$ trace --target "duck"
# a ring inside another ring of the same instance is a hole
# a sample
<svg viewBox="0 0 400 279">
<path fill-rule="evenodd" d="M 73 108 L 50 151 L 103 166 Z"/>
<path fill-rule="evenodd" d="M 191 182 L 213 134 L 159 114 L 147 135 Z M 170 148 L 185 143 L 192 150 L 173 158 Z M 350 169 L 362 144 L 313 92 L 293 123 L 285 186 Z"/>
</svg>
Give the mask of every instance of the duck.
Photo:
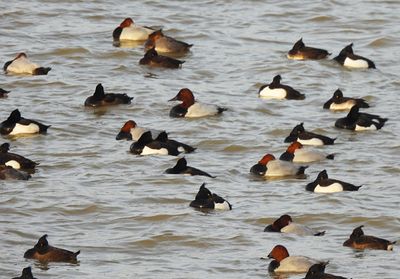
<svg viewBox="0 0 400 279">
<path fill-rule="evenodd" d="M 34 278 L 31 270 L 31 266 L 27 267 L 22 270 L 22 274 L 21 276 L 12 278 L 13 279 L 36 279 L 35 276 Z"/>
<path fill-rule="evenodd" d="M 288 59 L 299 60 L 305 60 L 309 59 L 314 60 L 324 59 L 325 58 L 331 54 L 327 50 L 311 47 L 305 46 L 301 37 L 294 45 L 290 51 L 288 52 L 287 57 Z"/>
<path fill-rule="evenodd" d="M 353 43 L 351 43 L 341 50 L 338 56 L 337 56 L 333 59 L 343 66 L 351 68 L 376 68 L 374 62 L 364 57 L 357 55 L 353 53 Z"/>
<path fill-rule="evenodd" d="M 268 269 L 269 272 L 278 273 L 306 273 L 312 265 L 317 263 L 321 263 L 321 261 L 307 257 L 303 256 L 290 256 L 288 250 L 282 245 L 276 245 L 269 254 L 268 257 L 274 259 L 270 263 Z"/>
<path fill-rule="evenodd" d="M 164 35 L 161 29 L 155 31 L 149 35 L 147 40 L 145 43 L 145 51 L 147 51 L 153 48 L 158 52 L 163 53 L 183 54 L 189 52 L 191 47 L 193 46 L 193 44 L 189 44 L 185 42 L 177 40 L 171 37 L 167 36 Z"/>
<path fill-rule="evenodd" d="M 47 233 L 40 238 L 33 248 L 27 250 L 24 254 L 24 258 L 29 259 L 33 259 L 37 260 L 41 262 L 62 262 L 77 263 L 77 257 L 80 253 L 80 249 L 76 252 L 72 252 L 67 250 L 51 246 L 47 240 Z"/>
<path fill-rule="evenodd" d="M 183 157 L 182 156 L 177 162 L 175 166 L 166 170 L 165 173 L 170 174 L 181 174 L 192 175 L 192 176 L 196 175 L 205 176 L 213 178 L 215 178 L 215 176 L 213 176 L 203 171 L 193 167 L 189 166 L 187 166 L 187 162 L 185 158 Z"/>
<path fill-rule="evenodd" d="M 292 162 L 297 163 L 306 163 L 319 161 L 327 159 L 333 160 L 335 155 L 333 154 L 327 154 L 323 152 L 315 150 L 311 150 L 304 147 L 300 142 L 296 141 L 292 143 L 291 143 L 285 152 L 281 154 L 280 159 L 279 157 L 280 160 Z"/>
<path fill-rule="evenodd" d="M 84 105 L 88 107 L 96 107 L 112 105 L 125 104 L 130 104 L 133 97 L 130 97 L 126 94 L 121 94 L 109 93 L 105 94 L 104 89 L 104 88 L 100 82 L 96 87 L 94 94 L 90 96 L 85 100 Z"/>
<path fill-rule="evenodd" d="M 148 131 L 150 131 L 151 134 L 153 139 L 156 139 L 161 133 L 166 131 L 160 130 L 152 130 L 142 127 L 138 126 L 136 122 L 133 120 L 128 120 L 123 126 L 120 130 L 116 137 L 116 140 L 120 140 L 124 139 L 129 140 L 138 141 L 142 134 Z"/>
<path fill-rule="evenodd" d="M 250 172 L 251 173 L 259 176 L 270 177 L 298 176 L 304 175 L 304 171 L 309 166 L 297 166 L 290 162 L 280 160 L 276 160 L 275 156 L 271 154 L 266 154 L 258 163 L 251 167 Z"/>
<path fill-rule="evenodd" d="M 328 263 L 328 262 L 324 263 L 317 263 L 311 266 L 307 272 L 307 273 L 304 279 L 347 279 L 347 278 L 340 276 L 333 275 L 331 274 L 325 273 L 325 268 Z"/>
<path fill-rule="evenodd" d="M 10 135 L 12 136 L 22 134 L 43 134 L 47 133 L 47 129 L 51 126 L 49 125 L 45 125 L 37 121 L 21 117 L 20 111 L 17 109 L 15 109 L 6 120 L 0 123 L 0 131 L 1 135 Z"/>
<path fill-rule="evenodd" d="M 196 195 L 195 200 L 194 200 L 190 203 L 190 207 L 192 207 L 200 209 L 207 209 L 226 210 L 230 210 L 232 209 L 232 205 L 227 201 L 223 198 L 214 193 L 211 193 L 211 191 L 205 187 L 206 183 L 203 183 L 200 187 L 198 192 Z"/>
<path fill-rule="evenodd" d="M 187 88 L 182 88 L 175 97 L 168 101 L 182 101 L 182 103 L 175 106 L 171 108 L 169 115 L 174 118 L 179 118 L 183 117 L 190 118 L 194 118 L 201 117 L 218 115 L 227 110 L 228 109 L 212 104 L 207 104 L 196 101 L 192 91 Z"/>
<path fill-rule="evenodd" d="M 161 55 L 158 54 L 154 47 L 147 51 L 142 59 L 140 59 L 139 64 L 142 65 L 147 65 L 151 67 L 171 68 L 175 69 L 180 68 L 185 61 L 183 61 L 169 57 Z"/>
<path fill-rule="evenodd" d="M 382 128 L 388 119 L 389 118 L 383 118 L 378 115 L 369 114 L 367 113 L 363 113 L 359 112 L 359 108 L 356 104 L 350 110 L 346 117 L 337 119 L 335 123 L 335 127 L 343 129 L 351 130 L 355 131 L 378 130 Z"/>
<path fill-rule="evenodd" d="M 51 69 L 50 67 L 40 67 L 36 64 L 31 62 L 27 57 L 28 56 L 24 53 L 19 53 L 13 60 L 9 61 L 8 61 L 4 64 L 3 69 L 6 74 L 20 74 L 41 75 L 47 75 L 48 73 Z"/>
<path fill-rule="evenodd" d="M 277 219 L 271 224 L 265 227 L 264 232 L 273 232 L 288 233 L 295 234 L 301 236 L 323 236 L 325 233 L 325 231 L 317 231 L 304 225 L 302 225 L 298 223 L 293 222 L 292 218 L 289 214 L 284 214 Z"/>
<path fill-rule="evenodd" d="M 329 180 L 328 175 L 326 170 L 322 170 L 318 175 L 315 181 L 312 182 L 306 185 L 306 189 L 307 191 L 311 191 L 317 193 L 332 193 L 346 191 L 358 191 L 361 186 L 363 185 L 357 186 L 349 183 L 334 179 L 330 179 Z"/>
<path fill-rule="evenodd" d="M 2 88 L 0 88 L 0 98 L 5 98 L 9 95 L 7 94 L 11 92 L 6 90 L 5 90 Z"/>
<path fill-rule="evenodd" d="M 31 178 L 31 176 L 29 173 L 12 168 L 14 167 L 4 165 L 0 165 L 0 180 L 27 180 Z"/>
<path fill-rule="evenodd" d="M 351 247 L 351 248 L 363 250 L 364 249 L 370 249 L 387 250 L 392 251 L 393 249 L 393 245 L 397 242 L 395 241 L 391 241 L 373 236 L 365 235 L 362 229 L 364 226 L 362 225 L 360 226 L 355 228 L 350 236 L 348 240 L 346 240 L 343 244 L 343 246 Z"/>
<path fill-rule="evenodd" d="M 336 138 L 332 138 L 322 135 L 311 132 L 305 130 L 303 122 L 294 127 L 291 132 L 289 136 L 285 138 L 284 142 L 289 143 L 287 142 L 292 142 L 297 141 L 302 144 L 305 145 L 312 145 L 316 146 L 327 145 L 333 145 Z"/>
<path fill-rule="evenodd" d="M 272 83 L 261 86 L 258 93 L 260 98 L 274 99 L 278 99 L 299 100 L 303 100 L 305 99 L 305 95 L 300 93 L 300 92 L 287 85 L 284 85 L 280 83 L 281 79 L 281 75 L 276 75 L 273 79 Z"/>
<path fill-rule="evenodd" d="M 34 170 L 38 163 L 24 157 L 20 155 L 8 152 L 10 147 L 10 143 L 3 143 L 0 147 L 0 165 L 10 166 L 16 169 L 30 170 Z"/>
<path fill-rule="evenodd" d="M 370 106 L 364 99 L 360 98 L 343 97 L 343 92 L 339 89 L 337 89 L 334 93 L 332 97 L 328 101 L 324 103 L 323 108 L 326 109 L 333 110 L 331 111 L 349 110 L 355 105 L 356 105 L 360 108 L 369 108 Z"/>
<path fill-rule="evenodd" d="M 151 33 L 153 33 L 155 30 L 149 27 L 137 25 L 133 20 L 132 18 L 128 17 L 127 19 L 126 17 L 118 27 L 114 29 L 113 34 L 113 39 L 116 41 L 146 41 Z"/>
</svg>

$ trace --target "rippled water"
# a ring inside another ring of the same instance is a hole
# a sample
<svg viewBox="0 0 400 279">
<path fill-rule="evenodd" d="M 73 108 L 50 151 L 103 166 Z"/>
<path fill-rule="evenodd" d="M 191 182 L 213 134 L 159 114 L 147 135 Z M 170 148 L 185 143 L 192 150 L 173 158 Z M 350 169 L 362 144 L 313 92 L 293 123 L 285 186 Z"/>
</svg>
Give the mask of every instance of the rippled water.
<svg viewBox="0 0 400 279">
<path fill-rule="evenodd" d="M 0 3 L 1 64 L 25 50 L 32 61 L 53 68 L 48 76 L 0 76 L 0 87 L 12 91 L 7 99 L 0 100 L 2 122 L 15 107 L 25 116 L 52 125 L 47 135 L 1 140 L 11 142 L 11 150 L 41 163 L 30 182 L 3 181 L 0 185 L 0 248 L 0 278 L 10 278 L 18 275 L 25 266 L 32 265 L 36 278 L 220 278 L 271 278 L 267 271 L 268 261 L 259 260 L 277 244 L 284 244 L 291 254 L 300 254 L 331 261 L 326 272 L 354 278 L 399 278 L 398 245 L 392 251 L 354 251 L 341 245 L 356 226 L 364 224 L 366 233 L 394 240 L 399 239 L 399 107 L 399 1 L 393 1 L 160 1 L 81 1 L 4 1 Z M 337 144 L 320 149 L 337 155 L 334 161 L 311 164 L 305 180 L 293 179 L 265 181 L 249 176 L 249 168 L 266 153 L 281 154 L 286 148 L 283 139 L 298 122 L 304 122 L 307 129 L 337 138 Z M 128 15 L 141 24 L 162 26 L 166 34 L 194 44 L 181 70 L 150 69 L 137 65 L 144 52 L 142 47 L 113 47 L 111 34 L 115 27 Z M 131 118 L 141 126 L 167 130 L 172 137 L 197 147 L 197 152 L 186 156 L 189 164 L 216 175 L 216 179 L 162 174 L 165 169 L 175 164 L 175 157 L 138 157 L 128 153 L 130 142 L 116 141 L 115 137 L 123 123 Z M 368 112 L 390 118 L 384 128 L 377 132 L 354 133 L 333 128 L 334 121 L 346 113 L 334 113 L 323 110 L 322 105 L 339 86 L 345 95 L 365 97 L 372 105 Z M 378 70 L 347 70 L 330 60 L 302 62 L 287 60 L 285 54 L 301 36 L 308 45 L 329 49 L 333 57 L 346 45 L 353 41 L 355 52 L 372 59 Z M 168 118 L 168 111 L 173 104 L 166 102 L 183 87 L 191 88 L 199 100 L 228 107 L 223 116 L 191 120 Z M 81 251 L 79 265 L 52 263 L 46 266 L 23 259 L 23 254 L 46 232 L 51 245 Z M 328 232 L 322 237 L 300 237 L 263 233 L 264 226 L 286 212 L 298 221 Z M 102 110 L 85 109 L 82 104 L 100 81 L 108 92 L 125 93 L 135 97 L 132 105 Z M 309 193 L 303 189 L 323 169 L 327 169 L 330 176 L 363 186 L 360 191 L 325 195 Z M 279 101 L 258 99 L 257 93 L 260 86 L 271 81 L 276 74 L 281 74 L 284 82 L 306 94 L 305 101 Z M 233 211 L 203 213 L 188 207 L 202 182 L 232 203 Z M 302 275 L 292 275 L 287 278 L 302 278 Z"/>
</svg>

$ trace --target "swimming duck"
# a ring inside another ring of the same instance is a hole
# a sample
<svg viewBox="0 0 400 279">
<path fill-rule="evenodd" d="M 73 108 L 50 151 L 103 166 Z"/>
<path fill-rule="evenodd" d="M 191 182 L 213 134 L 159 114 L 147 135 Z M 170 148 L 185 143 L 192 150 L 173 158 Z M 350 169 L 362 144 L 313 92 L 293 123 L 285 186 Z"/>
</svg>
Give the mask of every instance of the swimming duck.
<svg viewBox="0 0 400 279">
<path fill-rule="evenodd" d="M 380 117 L 381 116 L 365 113 L 359 112 L 359 107 L 356 105 L 351 108 L 350 112 L 349 112 L 346 117 L 337 119 L 335 123 L 335 127 L 345 129 L 357 131 L 374 130 L 378 130 L 382 128 L 388 119 Z"/>
<path fill-rule="evenodd" d="M 49 67 L 40 67 L 36 64 L 32 63 L 27 57 L 28 56 L 24 53 L 19 53 L 13 60 L 9 61 L 4 64 L 3 69 L 6 73 L 22 74 L 41 75 L 47 75 L 47 73 L 52 69 Z"/>
<path fill-rule="evenodd" d="M 35 162 L 20 155 L 8 152 L 9 150 L 10 144 L 8 143 L 3 143 L 0 147 L 0 165 L 4 165 L 13 167 L 15 169 L 34 170 L 36 166 L 39 164 Z"/>
<path fill-rule="evenodd" d="M 80 251 L 74 252 L 69 251 L 64 249 L 54 247 L 48 244 L 47 238 L 47 234 L 44 234 L 38 241 L 33 248 L 27 250 L 24 255 L 24 258 L 31 259 L 35 259 L 41 262 L 64 262 L 77 263 L 77 257 L 80 253 Z"/>
<path fill-rule="evenodd" d="M 0 180 L 27 180 L 32 177 L 31 176 L 31 175 L 23 171 L 18 170 L 13 168 L 14 167 L 4 165 L 0 165 Z"/>
<path fill-rule="evenodd" d="M 258 93 L 259 97 L 271 99 L 284 99 L 303 100 L 305 99 L 305 95 L 296 90 L 289 86 L 280 83 L 281 79 L 281 75 L 276 75 L 273 79 L 272 83 L 261 86 Z"/>
<path fill-rule="evenodd" d="M 349 183 L 334 179 L 330 179 L 329 180 L 328 175 L 326 170 L 322 170 L 318 175 L 315 181 L 310 183 L 306 185 L 306 190 L 308 191 L 312 191 L 318 193 L 332 193 L 346 191 L 358 191 L 361 186 L 363 185 L 357 186 Z"/>
<path fill-rule="evenodd" d="M 320 151 L 307 149 L 308 148 L 303 148 L 303 146 L 300 142 L 294 141 L 296 142 L 291 143 L 285 152 L 281 155 L 279 159 L 281 160 L 293 162 L 298 163 L 304 163 L 320 161 L 325 159 L 329 159 L 333 160 L 334 158 L 334 154 L 327 154 Z"/>
<path fill-rule="evenodd" d="M 369 108 L 369 105 L 364 99 L 360 98 L 356 98 L 344 97 L 342 91 L 338 88 L 334 93 L 333 95 L 323 106 L 324 109 L 329 109 L 334 111 L 343 110 L 349 110 L 355 105 L 356 105 L 361 108 Z"/>
<path fill-rule="evenodd" d="M 309 166 L 297 166 L 290 162 L 280 160 L 276 160 L 272 154 L 266 154 L 258 163 L 251 167 L 250 172 L 258 176 L 273 177 L 291 176 L 304 175 L 305 169 Z"/>
<path fill-rule="evenodd" d="M 163 30 L 158 30 L 156 31 L 155 31 L 149 35 L 147 40 L 145 43 L 145 51 L 147 51 L 153 48 L 158 52 L 163 53 L 167 53 L 182 54 L 188 52 L 193 45 L 180 41 L 168 36 L 165 36 L 162 31 Z"/>
<path fill-rule="evenodd" d="M 284 142 L 292 142 L 297 141 L 304 145 L 317 145 L 315 146 L 324 145 L 333 145 L 336 138 L 332 138 L 314 133 L 312 132 L 306 131 L 304 127 L 304 123 L 300 123 L 294 127 L 289 136 L 285 138 Z"/>
<path fill-rule="evenodd" d="M 353 43 L 351 43 L 351 44 L 342 49 L 338 56 L 337 56 L 333 59 L 343 66 L 353 68 L 376 68 L 374 62 L 364 57 L 357 55 L 356 56 L 353 52 L 352 46 L 353 48 Z"/>
<path fill-rule="evenodd" d="M 207 176 L 213 178 L 215 178 L 215 176 L 211 176 L 211 175 L 203 171 L 193 167 L 187 166 L 187 162 L 185 158 L 183 157 L 178 160 L 176 164 L 173 168 L 168 168 L 165 172 L 165 173 L 170 174 L 179 174 L 196 175 Z"/>
<path fill-rule="evenodd" d="M 0 89 L 0 98 L 4 98 L 8 96 L 8 93 L 10 93 L 10 91 L 5 90 L 1 88 Z"/>
<path fill-rule="evenodd" d="M 175 97 L 168 101 L 174 101 L 178 100 L 183 102 L 182 103 L 173 107 L 170 111 L 170 117 L 177 117 L 175 118 L 184 117 L 191 118 L 209 116 L 217 115 L 227 110 L 226 108 L 223 108 L 213 104 L 207 104 L 196 101 L 193 94 L 191 90 L 187 88 L 182 88 Z"/>
<path fill-rule="evenodd" d="M 50 125 L 45 125 L 34 120 L 22 118 L 20 113 L 18 109 L 15 109 L 6 120 L 0 123 L 0 133 L 3 135 L 8 135 L 29 134 L 33 134 L 38 133 L 42 134 L 46 133 Z"/>
<path fill-rule="evenodd" d="M 290 215 L 285 214 L 281 216 L 277 219 L 271 224 L 265 227 L 264 232 L 273 232 L 290 233 L 302 236 L 321 236 L 325 234 L 325 231 L 315 231 L 315 230 L 303 225 L 293 222 L 293 221 Z"/>
<path fill-rule="evenodd" d="M 302 256 L 290 256 L 287 249 L 282 245 L 276 245 L 269 254 L 268 257 L 274 259 L 274 260 L 270 262 L 268 269 L 269 272 L 282 273 L 306 273 L 313 264 L 322 262 L 308 257 Z"/>
<path fill-rule="evenodd" d="M 20 277 L 15 277 L 11 279 L 37 279 L 35 278 L 34 278 L 31 270 L 31 267 L 27 267 L 23 269 L 22 274 Z"/>
<path fill-rule="evenodd" d="M 104 89 L 101 83 L 99 83 L 96 87 L 94 94 L 86 99 L 84 104 L 85 106 L 94 107 L 123 104 L 130 104 L 133 97 L 130 97 L 126 94 L 121 94 L 109 93 L 105 94 Z"/>
<path fill-rule="evenodd" d="M 155 31 L 155 30 L 149 27 L 142 26 L 135 24 L 132 18 L 127 18 L 122 21 L 122 22 L 113 32 L 113 39 L 116 41 L 126 41 L 124 40 L 133 41 L 144 41 L 148 39 L 149 35 Z"/>
<path fill-rule="evenodd" d="M 289 59 L 298 60 L 314 59 L 313 60 L 323 59 L 330 55 L 330 54 L 327 50 L 311 47 L 305 46 L 305 45 L 301 39 L 296 42 L 291 50 L 288 52 L 287 56 Z"/>
<path fill-rule="evenodd" d="M 227 201 L 221 197 L 214 193 L 211 193 L 210 190 L 205 187 L 205 183 L 203 183 L 200 187 L 198 192 L 195 198 L 190 204 L 191 207 L 202 209 L 210 209 L 227 210 L 231 210 L 232 208 L 231 204 Z"/>
<path fill-rule="evenodd" d="M 340 276 L 333 275 L 331 274 L 325 273 L 325 268 L 328 263 L 328 262 L 324 263 L 318 263 L 311 266 L 308 271 L 304 279 L 347 279 L 347 278 Z"/>
<path fill-rule="evenodd" d="M 170 57 L 164 56 L 158 54 L 154 47 L 147 51 L 142 59 L 140 59 L 139 64 L 142 65 L 147 65 L 153 67 L 174 68 L 180 68 L 181 66 L 185 61 L 178 60 Z"/>
<path fill-rule="evenodd" d="M 144 132 L 150 131 L 151 134 L 153 139 L 156 139 L 159 135 L 161 133 L 166 131 L 156 130 L 152 130 L 138 126 L 136 122 L 132 120 L 128 120 L 123 126 L 120 130 L 116 137 L 116 140 L 122 140 L 122 139 L 138 141 L 141 136 Z"/>
<path fill-rule="evenodd" d="M 362 229 L 363 225 L 354 229 L 349 239 L 344 242 L 342 246 L 347 246 L 356 249 L 370 249 L 389 250 L 389 251 L 393 250 L 393 245 L 397 242 L 395 241 L 390 241 L 380 238 L 374 236 L 364 235 L 364 233 Z"/>
</svg>

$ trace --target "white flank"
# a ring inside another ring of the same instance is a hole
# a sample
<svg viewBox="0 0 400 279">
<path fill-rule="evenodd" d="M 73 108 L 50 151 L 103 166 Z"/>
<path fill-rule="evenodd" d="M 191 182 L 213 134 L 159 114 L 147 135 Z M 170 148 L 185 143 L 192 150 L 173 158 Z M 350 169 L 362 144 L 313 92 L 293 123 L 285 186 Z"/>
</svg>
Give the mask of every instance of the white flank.
<svg viewBox="0 0 400 279">
<path fill-rule="evenodd" d="M 319 185 L 319 184 L 315 187 L 314 192 L 319 193 L 329 193 L 342 192 L 343 190 L 343 188 L 341 184 L 336 182 L 328 186 L 323 186 L 323 187 Z"/>
<path fill-rule="evenodd" d="M 356 124 L 355 131 L 360 131 L 373 130 L 377 130 L 376 126 L 373 124 L 368 127 L 360 126 Z"/>
<path fill-rule="evenodd" d="M 157 137 L 162 131 L 158 130 L 154 130 L 141 127 L 137 126 L 135 128 L 131 128 L 130 131 L 130 132 L 132 136 L 132 140 L 134 141 L 138 141 L 144 132 L 150 131 L 153 139 L 156 139 Z"/>
<path fill-rule="evenodd" d="M 291 223 L 283 228 L 281 230 L 282 233 L 290 233 L 302 236 L 312 236 L 316 234 L 317 232 L 310 228 L 306 226 L 292 222 L 293 223 Z"/>
<path fill-rule="evenodd" d="M 287 95 L 286 90 L 282 89 L 283 88 L 270 89 L 269 86 L 268 86 L 263 89 L 263 90 L 259 92 L 259 96 L 263 98 L 270 99 L 285 99 L 286 95 Z"/>
<path fill-rule="evenodd" d="M 303 148 L 301 149 L 296 149 L 294 156 L 293 162 L 302 163 L 312 162 L 319 161 L 326 159 L 327 154 L 325 154 L 319 151 L 313 150 L 308 150 Z"/>
<path fill-rule="evenodd" d="M 277 272 L 299 272 L 303 273 L 307 272 L 310 267 L 314 264 L 318 263 L 319 261 L 307 257 L 301 256 L 289 256 L 281 261 L 279 267 L 274 271 Z"/>
<path fill-rule="evenodd" d="M 122 32 L 121 32 L 119 40 L 125 40 L 140 41 L 144 41 L 148 39 L 149 34 L 150 34 L 155 31 L 141 26 L 129 26 L 131 27 L 127 27 L 123 28 Z"/>
<path fill-rule="evenodd" d="M 28 125 L 22 125 L 18 123 L 17 123 L 14 128 L 9 135 L 26 134 L 30 134 L 39 133 L 39 127 L 37 124 L 31 123 Z"/>
<path fill-rule="evenodd" d="M 308 145 L 319 146 L 324 145 L 323 141 L 322 140 L 317 138 L 313 138 L 308 140 L 302 140 L 299 138 L 298 137 L 297 141 L 302 144 L 304 145 Z"/>
<path fill-rule="evenodd" d="M 209 116 L 218 114 L 218 108 L 216 105 L 200 103 L 199 102 L 195 102 L 192 106 L 189 107 L 185 117 L 198 117 Z"/>
<path fill-rule="evenodd" d="M 146 146 L 143 149 L 141 154 L 139 155 L 168 155 L 168 150 L 166 148 L 156 149 L 152 149 Z"/>
<path fill-rule="evenodd" d="M 214 209 L 219 210 L 230 210 L 230 209 L 229 205 L 227 201 L 222 202 L 224 203 L 215 203 L 214 201 Z"/>
<path fill-rule="evenodd" d="M 290 162 L 279 160 L 272 160 L 267 163 L 267 172 L 266 170 L 265 176 L 278 176 L 276 177 L 283 176 L 292 176 L 296 175 L 299 169 L 299 166 L 297 166 Z"/>
<path fill-rule="evenodd" d="M 347 67 L 356 68 L 368 68 L 368 62 L 362 59 L 353 60 L 348 57 L 346 57 L 346 58 L 343 65 Z"/>
<path fill-rule="evenodd" d="M 334 103 L 333 102 L 330 106 L 330 110 L 335 110 L 333 111 L 340 110 L 350 110 L 355 104 L 355 102 L 351 100 L 352 101 L 347 101 L 343 103 L 338 104 Z"/>
<path fill-rule="evenodd" d="M 387 247 L 388 252 L 389 251 L 392 251 L 393 249 L 393 244 L 389 244 Z"/>
<path fill-rule="evenodd" d="M 13 160 L 9 160 L 11 161 L 7 161 L 5 164 L 6 166 L 10 166 L 14 169 L 20 169 L 21 167 L 20 165 L 17 161 Z"/>
<path fill-rule="evenodd" d="M 19 58 L 13 61 L 7 68 L 7 72 L 10 72 L 22 74 L 33 74 L 33 71 L 40 66 L 31 62 L 26 58 L 22 56 L 22 57 Z"/>
</svg>

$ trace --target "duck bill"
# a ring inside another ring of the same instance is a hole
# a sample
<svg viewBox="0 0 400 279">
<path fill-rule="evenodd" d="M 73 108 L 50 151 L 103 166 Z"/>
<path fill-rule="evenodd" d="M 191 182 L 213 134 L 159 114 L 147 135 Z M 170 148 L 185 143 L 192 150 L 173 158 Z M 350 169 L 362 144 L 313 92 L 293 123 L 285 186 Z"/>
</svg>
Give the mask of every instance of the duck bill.
<svg viewBox="0 0 400 279">
<path fill-rule="evenodd" d="M 175 97 L 167 101 L 177 101 L 178 100 L 178 96 L 175 96 Z"/>
</svg>

